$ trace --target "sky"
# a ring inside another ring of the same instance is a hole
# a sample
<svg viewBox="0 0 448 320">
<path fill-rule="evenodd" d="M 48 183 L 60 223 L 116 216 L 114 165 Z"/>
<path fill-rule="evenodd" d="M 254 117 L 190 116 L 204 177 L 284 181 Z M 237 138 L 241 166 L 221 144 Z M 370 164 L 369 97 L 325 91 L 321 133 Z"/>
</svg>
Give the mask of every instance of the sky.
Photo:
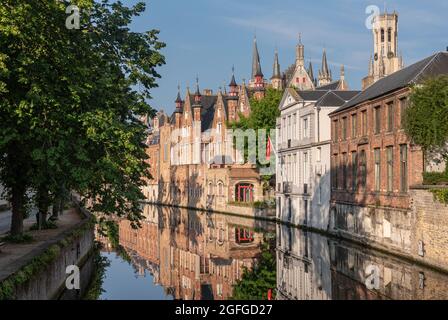
<svg viewBox="0 0 448 320">
<path fill-rule="evenodd" d="M 159 88 L 153 89 L 150 103 L 153 108 L 171 113 L 174 109 L 174 103 L 177 93 L 177 85 L 181 86 L 183 97 L 188 86 L 194 91 L 197 75 L 201 89 L 211 89 L 215 92 L 220 88 L 229 83 L 234 65 L 237 82 L 250 79 L 253 39 L 256 34 L 263 72 L 267 80 L 271 77 L 275 49 L 278 48 L 281 68 L 284 70 L 295 61 L 295 49 L 300 33 L 305 47 L 306 66 L 312 60 L 315 76 L 320 66 L 323 48 L 326 48 L 328 59 L 334 78 L 339 78 L 340 65 L 345 64 L 346 78 L 351 89 L 360 89 L 362 78 L 367 75 L 369 58 L 373 49 L 372 33 L 365 25 L 370 13 L 366 13 L 367 7 L 373 5 L 389 12 L 396 10 L 399 15 L 399 49 L 403 56 L 405 65 L 409 65 L 436 52 L 445 50 L 448 46 L 448 20 L 446 16 L 448 9 L 448 0 L 391 0 L 387 2 L 371 0 L 275 0 L 139 0 L 148 4 L 146 12 L 134 20 L 131 29 L 140 32 L 152 29 L 160 29 L 160 40 L 168 45 L 163 51 L 166 58 L 166 65 L 158 69 L 162 77 L 158 82 Z M 127 5 L 134 5 L 138 0 L 121 0 Z"/>
</svg>

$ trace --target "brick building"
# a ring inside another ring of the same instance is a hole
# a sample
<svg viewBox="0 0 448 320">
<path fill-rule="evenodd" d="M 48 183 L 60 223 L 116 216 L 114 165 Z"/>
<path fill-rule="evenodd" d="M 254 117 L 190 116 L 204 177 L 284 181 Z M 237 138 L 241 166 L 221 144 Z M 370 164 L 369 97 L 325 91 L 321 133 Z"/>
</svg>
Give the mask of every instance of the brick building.
<svg viewBox="0 0 448 320">
<path fill-rule="evenodd" d="M 415 243 L 420 241 L 413 229 L 417 217 L 411 208 L 413 200 L 409 191 L 410 187 L 422 184 L 422 173 L 427 169 L 431 169 L 432 165 L 424 156 L 420 147 L 413 144 L 403 131 L 404 111 L 407 105 L 411 86 L 419 83 L 426 78 L 448 73 L 448 52 L 440 52 L 377 81 L 353 99 L 337 110 L 330 114 L 332 125 L 331 163 L 332 169 L 332 189 L 330 226 L 332 230 L 351 237 L 414 256 L 419 256 Z"/>
</svg>

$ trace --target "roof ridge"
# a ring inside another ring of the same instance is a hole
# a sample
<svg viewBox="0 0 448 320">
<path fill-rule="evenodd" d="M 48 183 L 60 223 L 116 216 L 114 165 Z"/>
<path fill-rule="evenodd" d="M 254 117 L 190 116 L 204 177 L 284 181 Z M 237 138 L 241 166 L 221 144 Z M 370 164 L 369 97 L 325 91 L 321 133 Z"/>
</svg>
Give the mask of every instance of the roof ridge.
<svg viewBox="0 0 448 320">
<path fill-rule="evenodd" d="M 442 52 L 438 52 L 432 55 L 432 57 L 427 57 L 432 59 L 421 69 L 419 73 L 417 73 L 409 83 L 414 83 L 414 85 L 416 81 L 420 76 L 429 66 Z M 417 61 L 416 63 L 418 63 Z"/>
</svg>

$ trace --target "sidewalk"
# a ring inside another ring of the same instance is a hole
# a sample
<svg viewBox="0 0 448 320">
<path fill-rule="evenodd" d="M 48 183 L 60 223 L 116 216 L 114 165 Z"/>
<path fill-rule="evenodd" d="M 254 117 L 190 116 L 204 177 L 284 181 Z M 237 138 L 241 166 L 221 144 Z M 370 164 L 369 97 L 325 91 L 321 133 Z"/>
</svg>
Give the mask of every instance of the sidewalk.
<svg viewBox="0 0 448 320">
<path fill-rule="evenodd" d="M 30 226 L 35 222 L 35 218 L 33 214 L 24 223 L 24 231 L 33 236 L 34 240 L 32 243 L 26 244 L 7 244 L 1 249 L 0 256 L 0 281 L 4 280 L 4 279 L 21 268 L 30 258 L 35 250 L 38 251 L 44 247 L 48 247 L 50 242 L 69 229 L 74 226 L 82 220 L 82 218 L 75 209 L 70 209 L 65 211 L 56 223 L 58 227 L 57 229 L 34 231 L 29 231 Z M 10 222 L 5 222 L 3 218 L 5 216 L 10 218 L 11 213 L 1 213 L 0 216 L 1 228 L 6 228 L 6 232 L 8 231 Z M 2 232 L 0 229 L 0 235 Z"/>
</svg>

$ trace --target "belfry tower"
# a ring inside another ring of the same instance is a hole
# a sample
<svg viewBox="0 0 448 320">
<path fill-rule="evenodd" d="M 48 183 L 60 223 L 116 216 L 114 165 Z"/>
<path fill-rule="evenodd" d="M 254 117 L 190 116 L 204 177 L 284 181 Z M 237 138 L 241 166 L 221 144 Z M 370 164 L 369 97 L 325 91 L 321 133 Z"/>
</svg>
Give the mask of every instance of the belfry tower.
<svg viewBox="0 0 448 320">
<path fill-rule="evenodd" d="M 402 69 L 403 65 L 402 57 L 398 53 L 398 15 L 396 12 L 389 14 L 386 12 L 374 17 L 372 21 L 372 30 L 374 43 L 373 54 L 373 58 L 369 63 L 369 75 L 363 79 L 362 86 L 364 89 L 371 85 L 382 78 Z"/>
</svg>

